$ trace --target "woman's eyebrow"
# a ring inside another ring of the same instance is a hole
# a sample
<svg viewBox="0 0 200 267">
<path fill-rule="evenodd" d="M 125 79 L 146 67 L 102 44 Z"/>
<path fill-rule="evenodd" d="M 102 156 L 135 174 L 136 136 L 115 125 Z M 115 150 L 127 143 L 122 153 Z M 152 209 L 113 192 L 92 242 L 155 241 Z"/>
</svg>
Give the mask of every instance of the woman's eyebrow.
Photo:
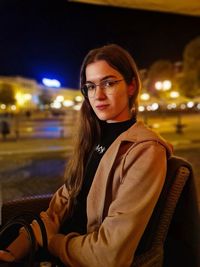
<svg viewBox="0 0 200 267">
<path fill-rule="evenodd" d="M 118 78 L 114 75 L 106 75 L 108 76 L 104 76 L 104 77 L 100 79 L 100 82 L 105 80 L 113 78 Z M 96 83 L 93 81 L 87 80 L 86 83 Z"/>
<path fill-rule="evenodd" d="M 103 81 L 101 80 L 106 80 L 112 78 L 118 78 L 114 75 L 108 75 L 104 77 L 100 80 Z"/>
</svg>

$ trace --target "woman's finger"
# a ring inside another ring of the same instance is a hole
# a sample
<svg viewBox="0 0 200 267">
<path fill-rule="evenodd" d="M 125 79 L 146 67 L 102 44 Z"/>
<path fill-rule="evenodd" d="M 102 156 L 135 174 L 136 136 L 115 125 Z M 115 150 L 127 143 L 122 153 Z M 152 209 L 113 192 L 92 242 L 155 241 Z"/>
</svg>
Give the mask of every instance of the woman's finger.
<svg viewBox="0 0 200 267">
<path fill-rule="evenodd" d="M 34 234 L 38 244 L 41 246 L 42 246 L 42 244 L 41 232 L 38 222 L 35 220 L 33 220 L 31 224 L 31 226 L 33 230 Z"/>
</svg>

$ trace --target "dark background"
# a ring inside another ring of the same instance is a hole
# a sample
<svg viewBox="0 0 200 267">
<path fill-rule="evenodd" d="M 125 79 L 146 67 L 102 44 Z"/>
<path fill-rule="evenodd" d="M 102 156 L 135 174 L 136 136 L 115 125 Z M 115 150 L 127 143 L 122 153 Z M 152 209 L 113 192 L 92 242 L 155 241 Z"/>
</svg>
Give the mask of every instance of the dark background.
<svg viewBox="0 0 200 267">
<path fill-rule="evenodd" d="M 162 59 L 168 59 L 173 62 L 182 60 L 183 51 L 186 44 L 191 40 L 200 34 L 200 17 L 187 16 L 183 15 L 138 10 L 95 5 L 71 3 L 65 0 L 0 0 L 0 75 L 18 75 L 35 79 L 40 82 L 43 77 L 54 78 L 61 80 L 62 86 L 73 88 L 78 88 L 80 66 L 84 56 L 90 49 L 108 43 L 117 43 L 128 49 L 135 59 L 140 68 L 148 68 L 155 60 Z"/>
</svg>

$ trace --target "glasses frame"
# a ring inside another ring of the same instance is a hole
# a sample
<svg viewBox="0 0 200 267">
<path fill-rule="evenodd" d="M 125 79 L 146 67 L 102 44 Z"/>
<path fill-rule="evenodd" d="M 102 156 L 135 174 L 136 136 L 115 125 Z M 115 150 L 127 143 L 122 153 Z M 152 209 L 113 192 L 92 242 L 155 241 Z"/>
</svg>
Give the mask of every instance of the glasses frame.
<svg viewBox="0 0 200 267">
<path fill-rule="evenodd" d="M 114 86 L 121 82 L 122 81 L 124 81 L 124 79 L 115 80 L 109 79 L 105 79 L 107 80 L 103 80 L 98 84 L 96 84 L 91 82 L 90 84 L 91 84 L 95 86 L 94 91 L 94 96 L 90 97 L 88 96 L 88 92 L 87 83 L 85 84 L 81 87 L 81 91 L 84 97 L 89 98 L 94 98 L 96 93 L 97 86 L 98 86 L 103 89 L 104 89 L 105 94 L 108 94 L 106 93 L 106 89 L 103 85 L 103 83 L 109 82 L 109 81 L 113 83 L 113 87 Z M 87 88 L 86 90 L 84 89 Z"/>
</svg>

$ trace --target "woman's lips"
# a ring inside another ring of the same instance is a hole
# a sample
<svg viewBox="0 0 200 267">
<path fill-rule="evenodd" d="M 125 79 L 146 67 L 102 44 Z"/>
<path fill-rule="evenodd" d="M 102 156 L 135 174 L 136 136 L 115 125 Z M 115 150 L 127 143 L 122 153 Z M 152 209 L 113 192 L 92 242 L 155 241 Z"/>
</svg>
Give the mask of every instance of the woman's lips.
<svg viewBox="0 0 200 267">
<path fill-rule="evenodd" d="M 106 109 L 109 105 L 105 105 L 107 104 L 103 105 L 97 105 L 96 108 L 98 110 L 102 110 Z"/>
</svg>

